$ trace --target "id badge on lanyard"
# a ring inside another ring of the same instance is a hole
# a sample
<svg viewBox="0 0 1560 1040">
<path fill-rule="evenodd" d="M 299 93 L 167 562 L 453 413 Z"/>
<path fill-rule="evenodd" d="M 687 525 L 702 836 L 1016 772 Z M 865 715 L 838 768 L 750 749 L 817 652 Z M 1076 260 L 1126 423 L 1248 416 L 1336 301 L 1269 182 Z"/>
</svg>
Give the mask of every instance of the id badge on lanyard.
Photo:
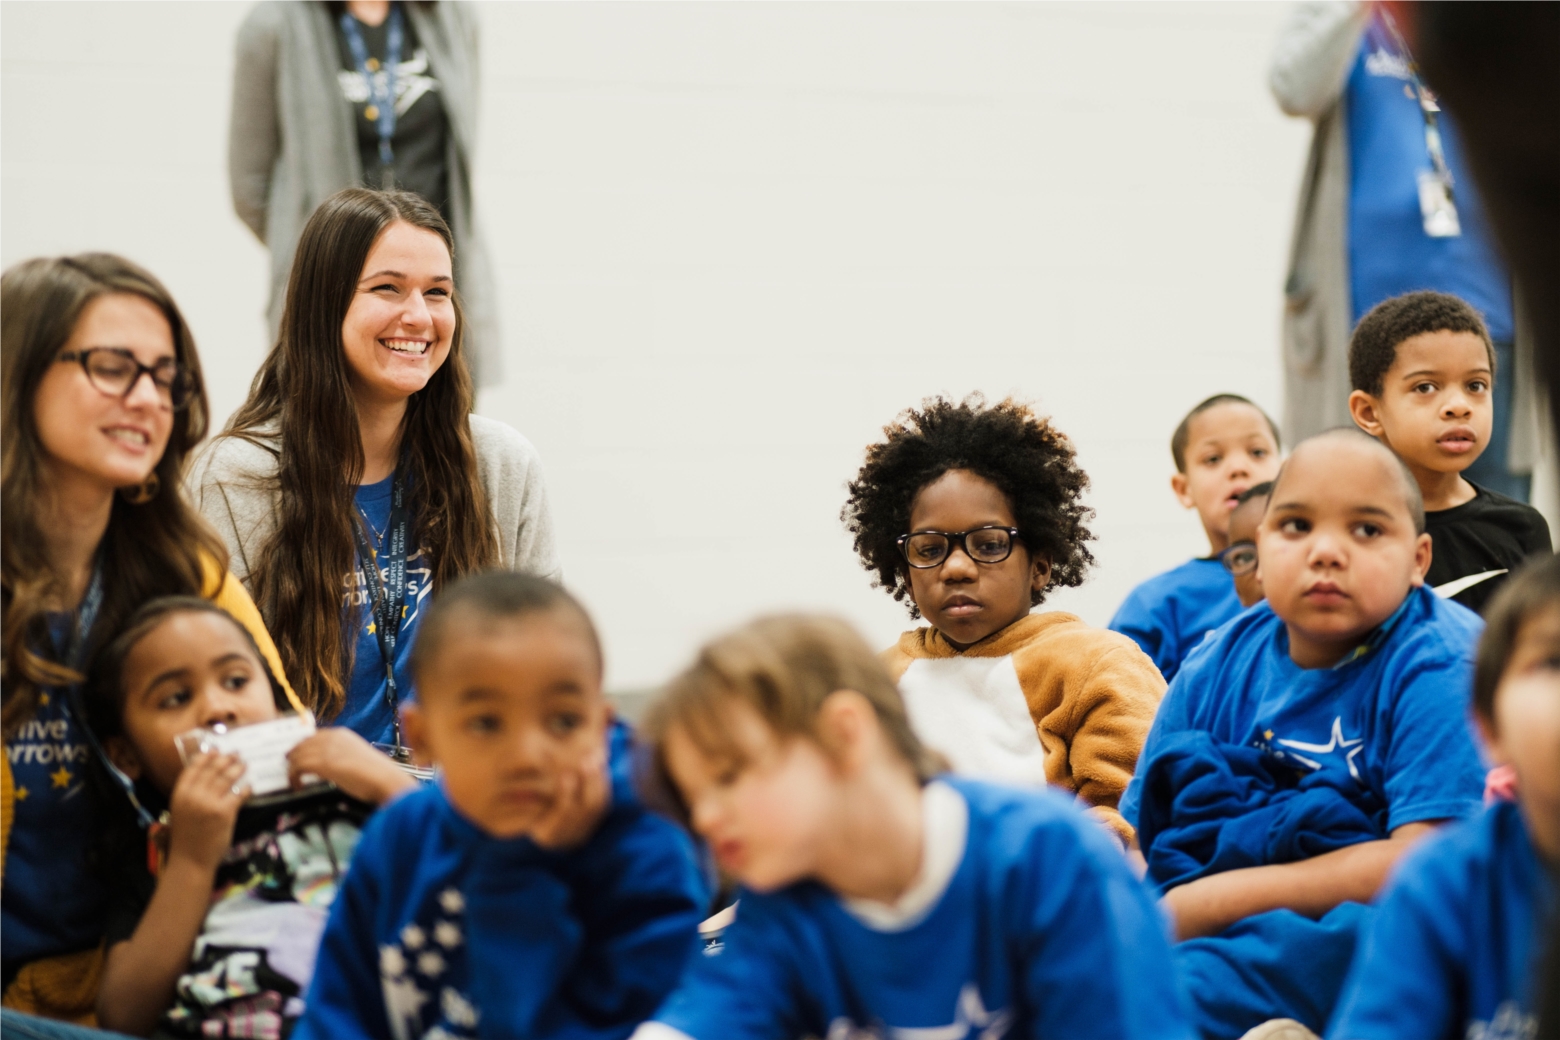
<svg viewBox="0 0 1560 1040">
<path fill-rule="evenodd" d="M 1432 167 L 1416 175 L 1423 230 L 1427 236 L 1434 238 L 1459 237 L 1462 233 L 1454 192 L 1454 180 L 1445 158 L 1444 146 L 1439 127 L 1440 108 L 1433 94 L 1420 79 L 1414 59 L 1390 12 L 1381 8 L 1383 21 L 1404 60 L 1423 123 L 1426 151 Z"/>
</svg>

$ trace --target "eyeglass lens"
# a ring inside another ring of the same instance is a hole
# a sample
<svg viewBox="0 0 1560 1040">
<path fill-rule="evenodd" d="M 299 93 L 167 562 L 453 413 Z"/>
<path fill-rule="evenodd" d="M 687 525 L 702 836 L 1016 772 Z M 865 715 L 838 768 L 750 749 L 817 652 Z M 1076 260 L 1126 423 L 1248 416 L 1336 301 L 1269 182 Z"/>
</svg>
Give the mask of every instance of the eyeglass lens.
<svg viewBox="0 0 1560 1040">
<path fill-rule="evenodd" d="M 113 350 L 97 349 L 86 353 L 85 366 L 89 378 L 100 391 L 115 396 L 127 394 L 144 369 L 132 359 Z M 152 380 L 155 386 L 167 396 L 173 406 L 178 407 L 185 403 L 190 390 L 190 375 L 174 358 L 163 358 L 151 367 Z"/>
<path fill-rule="evenodd" d="M 1233 575 L 1241 575 L 1254 569 L 1257 563 L 1257 551 L 1255 545 L 1243 544 L 1237 544 L 1225 552 L 1221 557 L 1221 561 L 1226 569 Z"/>
<path fill-rule="evenodd" d="M 1008 531 L 998 528 L 974 530 L 963 534 L 964 551 L 977 562 L 994 563 L 1003 561 L 1011 553 L 1011 539 Z M 951 552 L 952 535 L 934 532 L 922 532 L 910 535 L 905 546 L 907 558 L 913 567 L 930 567 L 941 563 Z"/>
</svg>

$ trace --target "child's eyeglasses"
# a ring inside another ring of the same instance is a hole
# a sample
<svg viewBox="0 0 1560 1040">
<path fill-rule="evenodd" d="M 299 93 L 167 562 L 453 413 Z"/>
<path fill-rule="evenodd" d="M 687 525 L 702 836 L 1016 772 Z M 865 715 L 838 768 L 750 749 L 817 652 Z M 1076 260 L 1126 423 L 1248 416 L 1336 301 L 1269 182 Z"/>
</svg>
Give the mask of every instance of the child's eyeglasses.
<svg viewBox="0 0 1560 1040">
<path fill-rule="evenodd" d="M 988 526 L 961 532 L 922 531 L 901 535 L 895 542 L 911 568 L 928 569 L 938 566 L 948 558 L 954 545 L 960 546 L 969 558 L 977 563 L 990 564 L 1000 563 L 1010 556 L 1014 539 L 1021 536 L 1019 529 L 1012 527 Z"/>
<path fill-rule="evenodd" d="M 1256 545 L 1252 542 L 1242 541 L 1233 544 L 1218 554 L 1218 558 L 1226 570 L 1235 577 L 1251 572 L 1256 567 L 1258 560 Z"/>
<path fill-rule="evenodd" d="M 143 374 L 150 375 L 154 386 L 175 411 L 182 410 L 188 403 L 195 384 L 193 373 L 174 358 L 162 358 L 153 366 L 142 365 L 128 349 L 119 347 L 94 347 L 83 350 L 63 353 L 56 360 L 60 362 L 77 362 L 82 366 L 89 380 L 98 391 L 112 397 L 127 398 Z"/>
</svg>

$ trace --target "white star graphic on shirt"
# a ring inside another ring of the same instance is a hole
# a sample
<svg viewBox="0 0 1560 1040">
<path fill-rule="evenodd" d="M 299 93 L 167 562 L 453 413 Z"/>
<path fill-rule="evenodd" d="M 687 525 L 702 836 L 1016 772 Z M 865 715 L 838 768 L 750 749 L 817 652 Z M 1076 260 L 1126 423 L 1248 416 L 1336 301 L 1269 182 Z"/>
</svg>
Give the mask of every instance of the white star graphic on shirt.
<svg viewBox="0 0 1560 1040">
<path fill-rule="evenodd" d="M 1337 750 L 1346 749 L 1345 762 L 1352 777 L 1358 781 L 1360 777 L 1354 759 L 1364 750 L 1363 746 L 1364 738 L 1345 739 L 1342 732 L 1341 716 L 1337 716 L 1334 721 L 1331 732 L 1331 738 L 1327 744 L 1318 744 L 1286 739 L 1277 740 L 1276 743 L 1298 751 L 1304 751 L 1320 755 L 1329 754 Z M 1321 763 L 1295 753 L 1293 757 L 1315 770 L 1321 769 Z"/>
</svg>

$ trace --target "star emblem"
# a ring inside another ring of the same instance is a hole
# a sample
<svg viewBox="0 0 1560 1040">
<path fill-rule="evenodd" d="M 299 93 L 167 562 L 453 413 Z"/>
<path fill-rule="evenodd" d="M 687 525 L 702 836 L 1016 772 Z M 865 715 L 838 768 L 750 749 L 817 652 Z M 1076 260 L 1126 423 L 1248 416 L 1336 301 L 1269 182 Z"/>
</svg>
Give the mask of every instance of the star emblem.
<svg viewBox="0 0 1560 1040">
<path fill-rule="evenodd" d="M 25 801 L 31 792 L 24 786 L 15 788 L 14 797 L 15 801 Z"/>
<path fill-rule="evenodd" d="M 1274 731 L 1270 729 L 1264 730 L 1264 738 L 1270 741 L 1274 738 Z"/>
<path fill-rule="evenodd" d="M 49 706 L 51 698 L 49 694 L 45 693 L 40 694 L 38 702 L 40 706 Z"/>
<path fill-rule="evenodd" d="M 1293 749 L 1319 755 L 1328 755 L 1337 750 L 1345 750 L 1345 763 L 1351 776 L 1356 780 L 1361 779 L 1354 759 L 1363 751 L 1364 738 L 1345 739 L 1343 735 L 1341 725 L 1341 716 L 1337 716 L 1333 723 L 1329 742 L 1325 744 L 1309 743 L 1295 740 L 1281 739 L 1277 743 Z M 1321 763 L 1296 753 L 1293 757 L 1313 769 L 1321 769 Z"/>
<path fill-rule="evenodd" d="M 54 788 L 67 788 L 73 778 L 73 774 L 66 767 L 61 766 L 58 770 L 49 774 Z"/>
<path fill-rule="evenodd" d="M 434 939 L 441 946 L 447 949 L 453 949 L 462 942 L 462 936 L 460 930 L 453 922 L 441 921 L 434 926 Z"/>
<path fill-rule="evenodd" d="M 438 952 L 430 950 L 419 955 L 416 962 L 417 971 L 421 974 L 430 978 L 442 974 L 446 967 L 444 959 Z"/>
<path fill-rule="evenodd" d="M 464 908 L 464 901 L 461 892 L 454 888 L 447 888 L 440 893 L 438 898 L 441 906 L 446 912 L 451 914 L 460 913 Z"/>
<path fill-rule="evenodd" d="M 420 949 L 426 941 L 425 932 L 413 922 L 404 927 L 401 933 L 402 943 L 406 949 L 414 950 Z"/>
</svg>

